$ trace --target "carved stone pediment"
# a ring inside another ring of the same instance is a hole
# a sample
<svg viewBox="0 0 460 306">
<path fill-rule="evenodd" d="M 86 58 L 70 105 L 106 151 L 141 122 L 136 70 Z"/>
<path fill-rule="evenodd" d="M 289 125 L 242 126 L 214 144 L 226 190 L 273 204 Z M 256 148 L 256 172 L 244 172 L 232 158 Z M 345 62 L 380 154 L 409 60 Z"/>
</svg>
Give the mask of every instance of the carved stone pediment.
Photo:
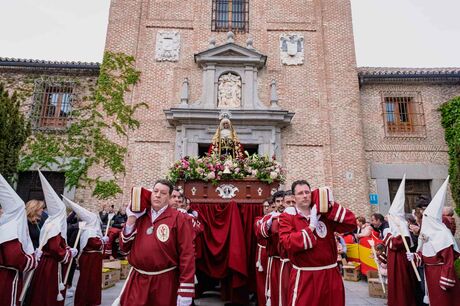
<svg viewBox="0 0 460 306">
<path fill-rule="evenodd" d="M 238 64 L 243 66 L 246 65 L 254 66 L 259 69 L 265 66 L 267 56 L 261 54 L 255 51 L 238 45 L 233 43 L 228 43 L 223 45 L 195 54 L 195 62 L 201 66 L 213 63 L 217 63 L 221 65 L 230 64 Z"/>
</svg>

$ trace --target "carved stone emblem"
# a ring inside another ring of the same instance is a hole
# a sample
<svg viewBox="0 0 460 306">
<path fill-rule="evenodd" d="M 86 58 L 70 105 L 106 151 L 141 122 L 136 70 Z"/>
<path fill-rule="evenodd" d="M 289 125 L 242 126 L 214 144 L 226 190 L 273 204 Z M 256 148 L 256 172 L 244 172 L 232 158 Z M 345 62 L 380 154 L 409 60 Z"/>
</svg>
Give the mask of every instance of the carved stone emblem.
<svg viewBox="0 0 460 306">
<path fill-rule="evenodd" d="M 223 184 L 216 188 L 216 192 L 218 192 L 220 197 L 224 199 L 230 199 L 236 196 L 236 194 L 235 193 L 239 191 L 239 189 L 233 185 L 229 184 Z"/>
<path fill-rule="evenodd" d="M 261 196 L 262 194 L 263 190 L 260 186 L 257 191 L 258 195 Z"/>
<path fill-rule="evenodd" d="M 241 91 L 242 85 L 241 78 L 237 75 L 229 73 L 220 76 L 218 82 L 218 107 L 225 108 L 235 108 L 241 106 Z"/>
<path fill-rule="evenodd" d="M 194 185 L 191 189 L 192 195 L 196 195 L 196 192 L 197 190 L 195 186 Z"/>
<path fill-rule="evenodd" d="M 280 39 L 280 54 L 281 62 L 286 65 L 302 65 L 304 61 L 304 39 L 303 35 L 299 34 L 281 34 Z"/>
<path fill-rule="evenodd" d="M 178 31 L 158 31 L 156 39 L 156 52 L 155 59 L 158 61 L 169 61 L 174 62 L 179 60 L 180 42 L 180 35 Z"/>
</svg>

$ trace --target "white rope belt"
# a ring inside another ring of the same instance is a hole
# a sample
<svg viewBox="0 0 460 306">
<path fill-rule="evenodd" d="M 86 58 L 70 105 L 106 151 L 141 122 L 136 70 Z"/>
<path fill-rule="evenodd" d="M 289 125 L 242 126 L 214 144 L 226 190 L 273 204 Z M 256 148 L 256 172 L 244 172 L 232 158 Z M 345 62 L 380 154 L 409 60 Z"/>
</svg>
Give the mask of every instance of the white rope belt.
<svg viewBox="0 0 460 306">
<path fill-rule="evenodd" d="M 267 247 L 259 244 L 256 245 L 260 248 L 264 248 L 264 249 Z"/>
<path fill-rule="evenodd" d="M 280 258 L 281 262 L 286 263 L 286 262 L 290 262 L 290 259 L 288 258 Z"/>
<path fill-rule="evenodd" d="M 100 250 L 92 250 L 88 251 L 84 251 L 81 253 L 102 253 L 102 251 Z"/>
<path fill-rule="evenodd" d="M 159 275 L 173 270 L 177 268 L 177 266 L 175 266 L 159 271 L 149 272 L 151 271 L 145 271 L 135 268 L 133 269 L 135 270 L 139 273 L 145 275 L 153 276 L 155 275 Z"/>
<path fill-rule="evenodd" d="M 293 268 L 297 270 L 294 285 L 293 293 L 293 297 L 291 306 L 295 306 L 298 294 L 298 290 L 301 272 L 304 271 L 317 271 L 330 269 L 336 267 L 337 267 L 337 263 L 336 263 L 329 265 L 325 266 L 313 267 L 300 267 L 293 265 L 292 264 Z"/>
<path fill-rule="evenodd" d="M 423 263 L 427 266 L 433 266 L 444 265 L 444 264 L 442 261 L 441 263 L 437 263 L 433 264 Z"/>
<path fill-rule="evenodd" d="M 11 267 L 0 265 L 0 268 L 2 268 L 15 271 L 20 271 L 18 269 Z"/>
<path fill-rule="evenodd" d="M 300 267 L 293 265 L 292 265 L 294 269 L 301 271 L 317 271 L 330 269 L 336 267 L 337 267 L 337 263 L 336 263 L 329 265 L 325 266 L 313 267 Z"/>
</svg>

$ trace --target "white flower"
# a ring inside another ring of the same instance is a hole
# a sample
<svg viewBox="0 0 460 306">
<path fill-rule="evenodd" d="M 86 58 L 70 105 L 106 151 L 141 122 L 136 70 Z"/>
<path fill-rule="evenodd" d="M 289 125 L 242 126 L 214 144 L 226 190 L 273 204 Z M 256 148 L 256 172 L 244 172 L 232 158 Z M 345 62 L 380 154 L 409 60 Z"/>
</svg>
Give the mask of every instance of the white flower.
<svg viewBox="0 0 460 306">
<path fill-rule="evenodd" d="M 211 172 L 207 175 L 207 179 L 214 179 L 215 177 L 215 173 L 213 172 Z"/>
<path fill-rule="evenodd" d="M 276 179 L 278 177 L 278 173 L 274 171 L 270 172 L 270 178 L 272 179 Z"/>
</svg>

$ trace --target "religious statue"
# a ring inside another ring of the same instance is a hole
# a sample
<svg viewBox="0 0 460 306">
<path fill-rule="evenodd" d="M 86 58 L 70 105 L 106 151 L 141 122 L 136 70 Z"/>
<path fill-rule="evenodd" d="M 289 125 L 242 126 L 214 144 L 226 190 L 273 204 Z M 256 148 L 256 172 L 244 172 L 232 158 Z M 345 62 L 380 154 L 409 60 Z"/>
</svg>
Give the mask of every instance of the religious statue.
<svg viewBox="0 0 460 306">
<path fill-rule="evenodd" d="M 218 107 L 229 108 L 236 108 L 241 106 L 241 78 L 235 74 L 229 73 L 219 77 L 218 84 Z"/>
<path fill-rule="evenodd" d="M 220 122 L 219 126 L 216 131 L 213 137 L 212 142 L 209 148 L 208 153 L 212 155 L 223 156 L 229 156 L 233 158 L 244 158 L 243 148 L 238 138 L 235 130 L 232 125 L 231 121 L 227 118 L 223 118 Z"/>
</svg>

